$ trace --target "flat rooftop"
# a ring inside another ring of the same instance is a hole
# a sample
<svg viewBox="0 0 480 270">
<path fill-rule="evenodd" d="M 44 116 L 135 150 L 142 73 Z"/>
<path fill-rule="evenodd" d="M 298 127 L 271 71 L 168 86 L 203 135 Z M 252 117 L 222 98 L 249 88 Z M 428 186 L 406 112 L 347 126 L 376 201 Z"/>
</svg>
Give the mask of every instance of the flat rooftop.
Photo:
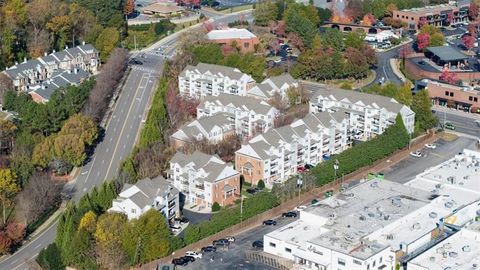
<svg viewBox="0 0 480 270">
<path fill-rule="evenodd" d="M 469 4 L 458 3 L 460 4 L 455 5 L 445 4 L 428 6 L 416 8 L 406 9 L 400 10 L 400 12 L 406 12 L 418 14 L 431 15 L 435 13 L 440 13 L 443 11 L 449 11 L 463 6 L 467 6 Z"/>
<path fill-rule="evenodd" d="M 256 38 L 256 36 L 252 33 L 246 29 L 244 29 L 230 28 L 232 29 L 214 30 L 210 31 L 207 35 L 208 39 L 212 40 L 223 39 L 247 39 Z"/>
<path fill-rule="evenodd" d="M 427 270 L 439 269 L 450 270 L 466 270 L 477 269 L 480 265 L 480 222 L 476 222 L 462 229 L 458 232 L 432 248 L 423 253 L 408 263 L 409 266 L 416 265 L 414 266 L 422 267 Z"/>
<path fill-rule="evenodd" d="M 439 184 L 439 191 L 444 186 L 450 186 L 480 194 L 480 152 L 465 149 L 464 151 L 458 154 L 453 158 L 444 162 L 439 165 L 432 168 L 417 176 L 417 178 L 422 178 L 436 182 Z"/>
<path fill-rule="evenodd" d="M 433 198 L 430 193 L 407 186 L 389 181 L 383 180 L 372 180 L 356 186 L 344 192 L 324 200 L 304 210 L 308 213 L 326 218 L 328 221 L 323 227 L 329 231 L 317 237 L 311 237 L 311 243 L 328 248 L 362 259 L 366 259 L 388 247 L 388 245 L 366 238 L 372 233 L 383 228 L 397 220 L 402 218 L 422 207 L 426 206 Z"/>
</svg>

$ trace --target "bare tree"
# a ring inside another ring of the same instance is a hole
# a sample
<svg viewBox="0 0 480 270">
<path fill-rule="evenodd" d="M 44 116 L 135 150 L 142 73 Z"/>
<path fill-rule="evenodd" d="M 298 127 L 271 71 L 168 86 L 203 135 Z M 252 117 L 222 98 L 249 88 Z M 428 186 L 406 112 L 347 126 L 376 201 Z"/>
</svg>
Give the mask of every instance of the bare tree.
<svg viewBox="0 0 480 270">
<path fill-rule="evenodd" d="M 281 112 L 279 113 L 285 113 L 287 110 L 289 106 L 288 107 L 288 103 L 282 96 L 279 92 L 280 91 L 275 91 L 273 95 L 269 100 L 268 103 L 275 108 Z"/>
<path fill-rule="evenodd" d="M 3 104 L 3 97 L 8 90 L 13 90 L 13 83 L 11 79 L 5 74 L 4 73 L 0 73 L 0 104 Z"/>
<path fill-rule="evenodd" d="M 46 211 L 50 208 L 60 203 L 61 199 L 61 191 L 64 184 L 52 180 L 48 174 L 43 172 L 35 172 L 30 178 L 26 186 L 16 197 L 17 215 L 27 224 L 35 220 Z"/>
<path fill-rule="evenodd" d="M 106 63 L 97 77 L 95 86 L 91 91 L 88 99 L 83 110 L 85 114 L 100 122 L 102 119 L 108 107 L 110 99 L 121 80 L 126 70 L 128 57 L 128 53 L 125 49 L 115 48 L 112 52 Z"/>
</svg>

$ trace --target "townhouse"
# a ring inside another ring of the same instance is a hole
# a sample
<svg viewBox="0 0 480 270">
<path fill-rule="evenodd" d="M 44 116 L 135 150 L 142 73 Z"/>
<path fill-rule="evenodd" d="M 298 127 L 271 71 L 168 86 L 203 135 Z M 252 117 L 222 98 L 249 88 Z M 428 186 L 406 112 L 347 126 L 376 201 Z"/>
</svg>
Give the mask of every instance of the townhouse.
<svg viewBox="0 0 480 270">
<path fill-rule="evenodd" d="M 185 195 L 185 205 L 197 205 L 200 209 L 205 208 L 209 209 L 216 202 L 222 206 L 233 204 L 236 199 L 240 198 L 240 173 L 234 169 L 232 165 L 226 163 L 216 156 L 208 155 L 197 151 L 190 155 L 187 155 L 181 152 L 176 153 L 170 162 L 170 168 L 167 172 L 169 179 L 180 192 Z"/>
<path fill-rule="evenodd" d="M 161 176 L 152 179 L 146 178 L 138 181 L 135 185 L 125 184 L 118 196 L 112 203 L 112 207 L 107 211 L 121 213 L 126 215 L 129 220 L 138 218 L 151 209 L 154 209 L 161 212 L 169 222 L 173 223 L 173 218 L 180 216 L 179 194 L 178 190 L 169 183 Z"/>
<path fill-rule="evenodd" d="M 261 83 L 256 85 L 248 91 L 247 95 L 251 97 L 257 98 L 265 100 L 268 100 L 274 96 L 275 92 L 278 92 L 282 98 L 287 98 L 287 90 L 292 87 L 299 87 L 299 84 L 289 73 L 273 77 L 267 78 Z"/>
<path fill-rule="evenodd" d="M 230 136 L 235 135 L 235 128 L 233 122 L 232 116 L 226 113 L 219 112 L 213 115 L 200 118 L 189 123 L 183 126 L 173 134 L 170 137 L 172 145 L 176 148 L 182 147 L 189 143 L 201 142 L 205 140 L 211 143 L 216 143 L 221 141 Z"/>
<path fill-rule="evenodd" d="M 274 129 L 253 138 L 246 144 L 241 147 L 235 154 L 235 168 L 241 172 L 247 182 L 256 185 L 258 181 L 263 180 L 267 186 L 271 186 L 275 183 L 280 183 L 296 173 L 298 169 L 308 164 L 314 166 L 330 155 L 340 153 L 348 147 L 348 136 L 347 138 L 348 125 L 344 110 L 339 110 L 332 113 L 309 114 L 304 118 L 298 120 L 289 125 Z"/>
<path fill-rule="evenodd" d="M 395 123 L 396 116 L 400 114 L 406 128 L 409 133 L 413 133 L 414 129 L 415 113 L 409 107 L 399 103 L 393 98 L 354 91 L 338 89 L 317 88 L 310 100 L 309 109 L 310 113 L 326 112 L 331 112 L 341 109 L 345 110 L 348 117 L 349 131 L 352 136 L 356 139 L 367 139 L 383 133 L 387 127 Z"/>
<path fill-rule="evenodd" d="M 179 75 L 179 91 L 181 95 L 183 95 L 195 98 L 199 98 L 211 95 L 217 96 L 221 93 L 227 93 L 242 96 L 246 96 L 248 90 L 252 88 L 256 83 L 254 79 L 249 75 L 241 72 L 239 69 L 235 68 L 210 64 L 200 63 L 195 66 L 188 65 Z"/>
<path fill-rule="evenodd" d="M 217 96 L 208 96 L 203 99 L 197 108 L 197 119 L 201 119 L 212 116 L 219 113 L 223 113 L 228 115 L 234 126 L 236 135 L 243 137 L 250 137 L 257 133 L 263 133 L 273 128 L 274 120 L 279 111 L 265 101 L 249 97 L 242 97 L 230 94 L 221 94 Z"/>
<path fill-rule="evenodd" d="M 3 71 L 11 80 L 16 90 L 21 91 L 42 93 L 44 99 L 48 100 L 49 95 L 57 88 L 62 86 L 63 81 L 67 81 L 68 84 L 78 84 L 89 75 L 96 73 L 100 64 L 99 53 L 91 44 L 83 44 L 72 48 L 67 48 L 62 51 L 50 53 L 36 59 L 26 60 L 22 63 L 10 67 Z M 69 76 L 69 74 L 75 74 L 78 76 Z"/>
</svg>

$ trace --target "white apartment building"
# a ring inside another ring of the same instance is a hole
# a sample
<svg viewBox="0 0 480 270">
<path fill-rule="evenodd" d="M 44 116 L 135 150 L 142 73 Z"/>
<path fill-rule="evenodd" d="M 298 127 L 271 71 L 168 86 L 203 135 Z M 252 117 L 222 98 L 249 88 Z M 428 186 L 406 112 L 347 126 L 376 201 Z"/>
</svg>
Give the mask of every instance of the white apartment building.
<svg viewBox="0 0 480 270">
<path fill-rule="evenodd" d="M 304 118 L 296 121 L 289 125 L 274 129 L 253 138 L 246 144 L 241 147 L 235 154 L 235 163 L 236 167 L 243 175 L 246 181 L 256 185 L 259 180 L 263 180 L 267 186 L 271 186 L 275 183 L 281 182 L 297 172 L 298 168 L 307 165 L 315 165 L 322 161 L 324 156 L 328 156 L 339 153 L 346 149 L 348 145 L 347 136 L 347 130 L 348 126 L 344 111 L 338 111 L 334 113 L 309 114 Z"/>
<path fill-rule="evenodd" d="M 195 66 L 188 65 L 179 76 L 179 91 L 181 95 L 183 95 L 195 98 L 199 98 L 211 95 L 217 96 L 221 93 L 227 93 L 242 96 L 246 96 L 248 90 L 256 84 L 255 80 L 249 75 L 241 72 L 239 69 L 230 67 L 210 64 L 199 63 Z"/>
<path fill-rule="evenodd" d="M 218 113 L 224 113 L 229 115 L 235 127 L 235 133 L 242 137 L 250 137 L 256 133 L 263 133 L 273 128 L 274 120 L 279 111 L 265 101 L 249 97 L 242 97 L 230 94 L 221 94 L 217 96 L 208 96 L 203 99 L 197 108 L 197 119 L 202 119 L 206 117 L 210 117 Z"/>
<path fill-rule="evenodd" d="M 233 136 L 235 133 L 235 127 L 233 121 L 234 120 L 232 116 L 226 113 L 221 112 L 215 114 L 197 119 L 183 126 L 173 134 L 171 136 L 172 145 L 176 148 L 178 148 L 186 145 L 185 144 L 198 142 L 205 140 L 211 143 L 216 143 L 221 141 L 229 136 Z"/>
<path fill-rule="evenodd" d="M 233 203 L 240 197 L 240 173 L 233 169 L 232 165 L 226 163 L 216 156 L 208 155 L 197 151 L 190 155 L 186 155 L 180 152 L 176 153 L 170 162 L 170 168 L 168 171 L 169 179 L 178 190 L 185 195 L 185 205 L 195 205 L 210 209 L 214 202 L 218 202 L 222 206 L 228 205 Z"/>
<path fill-rule="evenodd" d="M 269 100 L 277 91 L 283 97 L 281 98 L 286 98 L 287 90 L 292 87 L 299 87 L 299 84 L 289 73 L 277 76 L 268 78 L 265 79 L 262 83 L 258 84 L 249 90 L 247 94 L 248 96 L 265 100 Z"/>
<path fill-rule="evenodd" d="M 72 73 L 79 74 L 87 73 L 92 74 L 96 73 L 100 64 L 99 53 L 91 44 L 84 44 L 71 48 L 66 48 L 65 50 L 57 52 L 52 52 L 36 59 L 26 60 L 22 63 L 17 63 L 13 66 L 8 68 L 3 72 L 11 79 L 16 90 L 21 91 L 28 91 L 35 89 L 39 92 L 43 92 L 38 89 L 55 88 L 57 80 L 61 85 L 63 78 L 59 75 Z M 78 83 L 85 77 L 79 76 L 70 76 L 73 83 Z"/>
<path fill-rule="evenodd" d="M 410 134 L 414 132 L 415 118 L 415 113 L 408 107 L 402 104 L 398 103 L 395 99 L 377 95 L 348 90 L 336 89 L 319 88 L 314 90 L 314 94 L 310 101 L 310 112 L 315 113 L 325 111 L 334 111 L 340 108 L 348 111 L 350 131 L 360 137 L 366 139 L 383 133 L 387 127 L 393 124 L 398 114 L 400 114 L 407 130 Z"/>
<path fill-rule="evenodd" d="M 159 176 L 153 179 L 147 178 L 138 181 L 135 185 L 125 184 L 122 190 L 116 199 L 112 203 L 112 207 L 107 211 L 121 213 L 126 215 L 129 220 L 138 218 L 143 214 L 152 209 L 159 211 L 165 216 L 168 221 L 171 221 L 180 214 L 179 207 L 179 191 L 171 185 L 162 177 Z"/>
</svg>

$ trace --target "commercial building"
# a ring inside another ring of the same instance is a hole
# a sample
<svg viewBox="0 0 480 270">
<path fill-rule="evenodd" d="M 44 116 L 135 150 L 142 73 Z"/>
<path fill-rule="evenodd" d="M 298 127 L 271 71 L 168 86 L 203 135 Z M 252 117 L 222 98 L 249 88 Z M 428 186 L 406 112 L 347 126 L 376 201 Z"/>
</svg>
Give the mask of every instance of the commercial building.
<svg viewBox="0 0 480 270">
<path fill-rule="evenodd" d="M 432 100 L 433 104 L 442 106 L 446 106 L 457 109 L 471 112 L 475 112 L 480 113 L 480 89 L 475 87 L 454 85 L 439 81 L 435 80 L 423 79 L 419 85 L 423 88 L 427 90 L 429 95 Z"/>
<path fill-rule="evenodd" d="M 243 137 L 250 137 L 256 134 L 265 132 L 272 128 L 274 124 L 274 120 L 279 111 L 265 101 L 249 97 L 241 97 L 236 95 L 226 94 L 221 94 L 217 96 L 208 96 L 203 99 L 197 108 L 197 119 L 202 119 L 219 113 L 223 113 L 229 115 L 229 118 L 234 125 L 236 135 Z"/>
<path fill-rule="evenodd" d="M 179 192 L 161 176 L 159 176 L 153 179 L 147 178 L 138 181 L 135 185 L 125 184 L 122 190 L 116 199 L 112 203 L 112 207 L 107 211 L 121 213 L 126 215 L 129 220 L 138 218 L 143 214 L 152 209 L 159 211 L 165 216 L 167 220 L 171 221 L 180 214 L 179 207 Z"/>
<path fill-rule="evenodd" d="M 168 2 L 166 3 L 154 3 L 145 7 L 142 8 L 142 12 L 145 14 L 150 15 L 154 15 L 158 16 L 162 18 L 168 18 L 175 17 L 179 16 L 185 11 L 183 7 L 177 6 L 177 4 Z"/>
<path fill-rule="evenodd" d="M 96 73 L 100 64 L 99 53 L 91 44 L 84 44 L 71 48 L 67 48 L 62 51 L 50 53 L 36 59 L 25 61 L 8 68 L 3 72 L 11 79 L 14 86 L 17 91 L 23 91 L 31 94 L 35 101 L 40 102 L 47 102 L 54 90 L 60 87 L 72 84 L 78 84 L 92 74 Z"/>
<path fill-rule="evenodd" d="M 439 66 L 448 66 L 449 68 L 453 66 L 458 67 L 465 63 L 465 62 L 469 57 L 458 50 L 450 46 L 437 46 L 435 47 L 427 47 L 426 49 L 425 56 L 429 58 Z"/>
<path fill-rule="evenodd" d="M 268 100 L 272 98 L 276 92 L 279 93 L 282 98 L 287 98 L 287 90 L 292 87 L 299 87 L 299 84 L 289 73 L 281 75 L 267 78 L 261 83 L 250 89 L 247 94 L 249 96 L 265 100 Z"/>
<path fill-rule="evenodd" d="M 205 141 L 212 143 L 216 143 L 221 141 L 230 136 L 235 135 L 235 127 L 231 115 L 224 113 L 217 113 L 210 116 L 200 118 L 182 126 L 181 128 L 171 135 L 172 146 L 176 148 L 182 147 L 189 143 L 193 143 Z"/>
<path fill-rule="evenodd" d="M 217 96 L 221 93 L 227 93 L 242 96 L 246 96 L 248 90 L 255 86 L 256 82 L 251 76 L 246 74 L 235 68 L 217 65 L 200 63 L 195 66 L 188 65 L 179 75 L 179 91 L 181 95 L 183 95 L 195 98 L 199 98 L 211 95 Z"/>
<path fill-rule="evenodd" d="M 207 35 L 207 39 L 212 42 L 222 45 L 227 45 L 234 46 L 240 49 L 241 52 L 244 53 L 255 52 L 255 46 L 260 43 L 258 37 L 246 29 L 229 28 L 231 29 L 211 30 Z"/>
<path fill-rule="evenodd" d="M 480 222 L 473 222 L 449 238 L 410 261 L 407 266 L 407 270 L 435 270 L 439 269 L 448 270 L 466 270 L 479 269 L 480 265 Z"/>
<path fill-rule="evenodd" d="M 418 30 L 424 22 L 438 27 L 463 22 L 468 22 L 468 8 L 471 1 L 460 1 L 451 1 L 452 4 L 444 4 L 433 6 L 400 10 L 393 11 L 393 18 L 406 23 L 409 29 L 414 30 Z"/>
<path fill-rule="evenodd" d="M 247 182 L 256 185 L 258 181 L 263 180 L 267 186 L 271 186 L 275 183 L 281 183 L 290 176 L 296 174 L 298 169 L 308 164 L 313 165 L 317 164 L 322 161 L 324 157 L 339 153 L 348 148 L 347 129 L 347 122 L 343 109 L 333 113 L 327 113 L 309 114 L 304 118 L 296 121 L 289 125 L 270 130 L 263 134 L 258 135 L 251 139 L 248 143 L 243 145 L 235 154 L 235 168 L 241 172 Z"/>
<path fill-rule="evenodd" d="M 196 205 L 200 207 L 209 209 L 216 202 L 222 206 L 233 204 L 240 195 L 240 173 L 234 169 L 232 165 L 226 163 L 216 156 L 211 156 L 197 151 L 189 156 L 178 151 L 170 161 L 170 168 L 168 171 L 169 179 L 173 184 L 185 197 L 185 204 L 190 205 Z"/>
<path fill-rule="evenodd" d="M 355 139 L 364 138 L 370 138 L 383 133 L 387 127 L 395 123 L 396 116 L 400 114 L 406 128 L 409 133 L 413 133 L 414 129 L 415 114 L 408 106 L 398 103 L 395 99 L 383 96 L 370 94 L 354 91 L 338 89 L 329 89 L 321 87 L 314 90 L 314 94 L 310 100 L 310 112 L 315 113 L 328 111 L 331 112 L 340 109 L 345 110 L 348 119 L 349 131 L 358 137 Z"/>
</svg>

